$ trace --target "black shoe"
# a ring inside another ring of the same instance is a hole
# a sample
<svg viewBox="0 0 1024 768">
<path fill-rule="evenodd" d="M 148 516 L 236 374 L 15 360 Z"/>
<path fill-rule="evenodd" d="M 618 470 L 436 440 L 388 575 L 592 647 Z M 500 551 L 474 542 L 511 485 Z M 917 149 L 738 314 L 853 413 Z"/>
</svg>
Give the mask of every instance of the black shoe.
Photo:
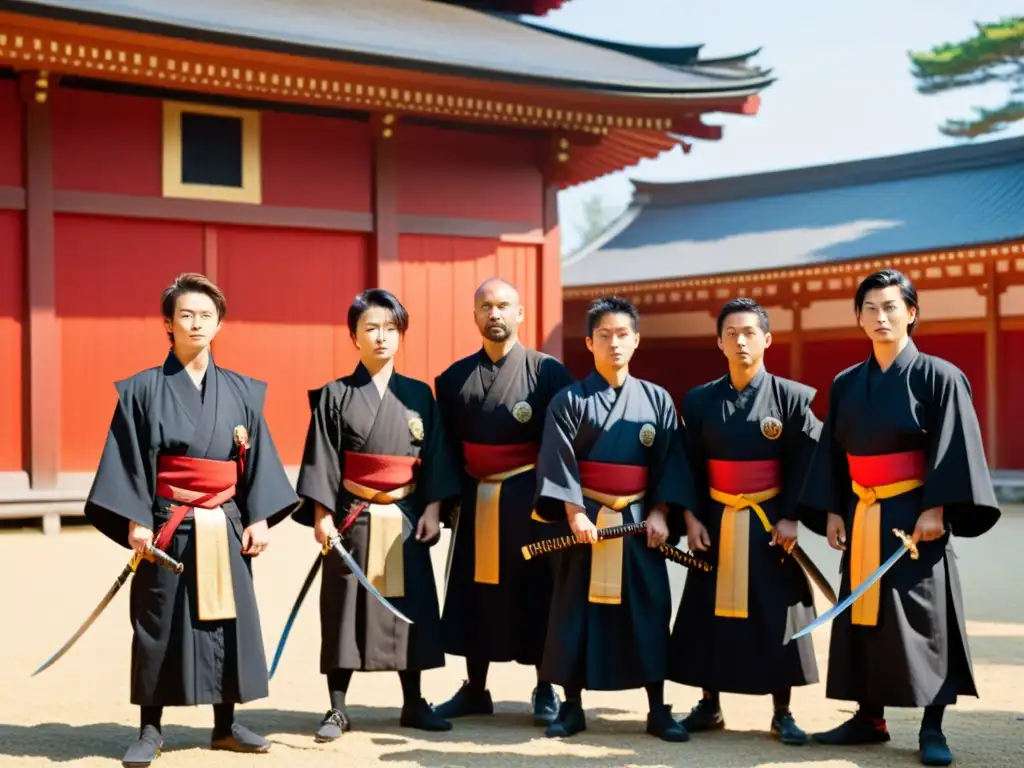
<svg viewBox="0 0 1024 768">
<path fill-rule="evenodd" d="M 792 714 L 788 711 L 776 712 L 773 716 L 770 728 L 771 732 L 779 737 L 780 742 L 787 745 L 804 745 L 808 743 L 809 737 L 803 730 L 798 727 Z"/>
<path fill-rule="evenodd" d="M 547 738 L 567 738 L 586 730 L 585 714 L 580 701 L 567 701 L 561 704 L 556 720 L 549 725 L 544 733 Z"/>
<path fill-rule="evenodd" d="M 401 711 L 400 720 L 400 726 L 426 731 L 438 732 L 452 730 L 452 724 L 437 714 L 422 697 L 413 702 L 404 704 Z"/>
<path fill-rule="evenodd" d="M 811 738 L 818 743 L 835 746 L 881 744 L 890 741 L 890 736 L 884 719 L 869 718 L 858 713 L 839 726 L 827 732 L 813 734 Z"/>
<path fill-rule="evenodd" d="M 537 686 L 532 693 L 531 698 L 533 709 L 533 725 L 538 726 L 548 726 L 557 719 L 560 707 L 560 700 L 552 685 L 546 684 Z"/>
<path fill-rule="evenodd" d="M 141 729 L 139 739 L 127 749 L 122 760 L 123 766 L 138 767 L 150 765 L 160 754 L 164 743 L 160 732 L 155 726 L 147 725 Z"/>
<path fill-rule="evenodd" d="M 490 692 L 486 689 L 482 690 L 471 688 L 468 682 L 464 682 L 458 691 L 447 701 L 433 708 L 433 712 L 440 717 L 446 719 L 476 715 L 493 715 L 493 702 Z"/>
<path fill-rule="evenodd" d="M 702 698 L 682 721 L 683 728 L 690 733 L 705 731 L 721 730 L 725 728 L 725 722 L 719 705 L 709 699 Z"/>
<path fill-rule="evenodd" d="M 919 736 L 920 760 L 923 765 L 932 766 L 949 766 L 953 760 L 953 755 L 942 732 L 934 729 L 927 729 L 920 732 Z"/>
<path fill-rule="evenodd" d="M 346 712 L 344 711 L 332 708 L 326 713 L 314 735 L 315 742 L 324 743 L 333 741 L 339 738 L 346 732 L 351 730 L 351 722 Z"/>
<path fill-rule="evenodd" d="M 646 732 L 658 737 L 665 741 L 674 742 L 689 742 L 690 736 L 685 727 L 671 716 L 671 708 L 667 705 L 663 705 L 649 712 L 647 719 Z"/>
<path fill-rule="evenodd" d="M 243 753 L 257 754 L 269 752 L 271 746 L 269 741 L 238 723 L 234 723 L 231 727 L 230 733 L 223 736 L 214 736 L 211 740 L 211 750 L 222 750 Z"/>
</svg>

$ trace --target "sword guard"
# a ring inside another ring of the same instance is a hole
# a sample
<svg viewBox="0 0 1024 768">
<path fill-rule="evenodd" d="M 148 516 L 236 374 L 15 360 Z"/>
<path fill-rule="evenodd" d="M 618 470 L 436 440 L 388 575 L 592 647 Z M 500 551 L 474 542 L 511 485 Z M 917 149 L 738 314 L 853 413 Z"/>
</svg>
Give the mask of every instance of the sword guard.
<svg viewBox="0 0 1024 768">
<path fill-rule="evenodd" d="M 321 553 L 325 557 L 341 540 L 340 534 L 335 534 L 328 538 L 322 548 Z"/>
<path fill-rule="evenodd" d="M 919 552 L 912 538 L 906 534 L 903 530 L 895 528 L 892 531 L 901 541 L 904 547 L 910 552 L 910 556 L 912 560 L 917 560 L 919 557 Z"/>
</svg>

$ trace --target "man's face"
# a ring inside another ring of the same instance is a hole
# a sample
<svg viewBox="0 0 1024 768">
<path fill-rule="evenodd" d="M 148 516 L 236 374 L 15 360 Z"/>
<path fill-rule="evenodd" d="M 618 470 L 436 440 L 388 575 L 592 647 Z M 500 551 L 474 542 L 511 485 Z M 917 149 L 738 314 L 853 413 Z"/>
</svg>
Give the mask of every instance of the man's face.
<svg viewBox="0 0 1024 768">
<path fill-rule="evenodd" d="M 517 330 L 524 318 L 524 311 L 516 291 L 508 284 L 497 282 L 485 284 L 475 298 L 474 316 L 477 327 L 484 338 L 494 342 L 503 342 L 517 334 Z"/>
<path fill-rule="evenodd" d="M 607 313 L 601 317 L 586 341 L 587 347 L 593 354 L 597 366 L 618 370 L 628 365 L 639 343 L 639 334 L 635 331 L 631 316 L 624 313 Z"/>
<path fill-rule="evenodd" d="M 902 296 L 901 288 L 897 285 L 867 291 L 858 316 L 859 325 L 873 342 L 894 343 L 906 336 L 910 325 L 916 318 L 916 310 L 908 307 Z"/>
<path fill-rule="evenodd" d="M 754 312 L 734 312 L 724 318 L 721 335 L 718 340 L 718 344 L 731 365 L 746 367 L 756 365 L 762 361 L 766 349 L 770 346 L 772 338 L 770 333 L 766 333 L 761 329 L 759 316 Z"/>
<path fill-rule="evenodd" d="M 165 330 L 172 334 L 174 347 L 182 352 L 199 352 L 210 345 L 220 329 L 220 320 L 216 306 L 212 299 L 204 293 L 196 292 L 180 295 L 175 303 L 174 317 L 169 320 L 165 318 L 164 322 Z"/>
</svg>

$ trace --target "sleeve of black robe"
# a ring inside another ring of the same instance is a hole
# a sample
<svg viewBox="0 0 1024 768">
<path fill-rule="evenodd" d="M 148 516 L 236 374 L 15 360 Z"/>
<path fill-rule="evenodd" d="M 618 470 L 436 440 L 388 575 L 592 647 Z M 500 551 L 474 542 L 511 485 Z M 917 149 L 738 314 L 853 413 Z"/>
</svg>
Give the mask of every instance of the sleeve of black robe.
<svg viewBox="0 0 1024 768">
<path fill-rule="evenodd" d="M 248 403 L 250 410 L 249 439 L 244 472 L 245 484 L 243 492 L 243 521 L 246 526 L 265 520 L 273 526 L 285 519 L 296 509 L 299 499 L 288 478 L 263 414 L 267 384 L 257 380 L 248 380 Z"/>
<path fill-rule="evenodd" d="M 958 537 L 974 537 L 985 533 L 993 527 L 1001 516 L 984 450 L 980 426 L 973 403 L 969 381 L 959 369 L 935 358 L 934 368 L 915 371 L 916 376 L 925 376 L 931 393 L 929 434 L 931 439 L 928 451 L 922 511 L 942 505 L 944 522 Z"/>
<path fill-rule="evenodd" d="M 85 505 L 84 515 L 100 532 L 126 549 L 131 547 L 128 541 L 129 521 L 153 529 L 154 482 L 153 459 L 141 447 L 148 444 L 142 423 L 144 412 L 137 400 L 135 382 L 130 379 L 115 383 L 118 398 L 99 463 Z"/>
<path fill-rule="evenodd" d="M 461 479 L 465 480 L 465 467 L 461 447 L 455 437 L 457 433 L 455 427 L 455 401 L 448 379 L 451 369 L 435 379 L 434 389 L 437 408 L 443 428 L 444 440 L 449 457 L 449 461 Z M 453 511 L 460 501 L 459 496 L 445 498 L 441 503 L 440 520 L 442 526 L 451 528 L 453 524 Z"/>
<path fill-rule="evenodd" d="M 808 529 L 825 537 L 827 530 L 827 517 L 830 512 L 846 517 L 849 496 L 852 492 L 848 464 L 845 454 L 834 436 L 834 425 L 839 394 L 846 378 L 841 374 L 834 379 L 830 390 L 828 410 L 821 427 L 819 438 L 813 452 L 799 498 L 801 509 L 801 519 Z"/>
<path fill-rule="evenodd" d="M 301 524 L 312 527 L 315 519 L 315 504 L 319 503 L 334 514 L 342 479 L 341 436 L 341 417 L 340 406 L 329 384 L 319 389 L 310 391 L 308 395 L 311 413 L 296 490 L 302 501 L 292 517 Z"/>
<path fill-rule="evenodd" d="M 814 458 L 815 451 L 822 431 L 822 423 L 812 411 L 811 404 L 816 394 L 816 389 L 793 383 L 786 386 L 784 397 L 787 419 L 782 438 L 785 442 L 782 464 L 782 491 L 779 508 L 781 518 L 793 521 L 800 521 L 807 517 L 800 504 L 800 495 Z"/>
<path fill-rule="evenodd" d="M 541 362 L 540 371 L 540 377 L 545 383 L 549 401 L 562 390 L 573 383 L 573 379 L 570 373 L 563 363 L 552 357 L 548 357 Z"/>
<path fill-rule="evenodd" d="M 566 520 L 566 503 L 584 508 L 584 502 L 578 464 L 574 448 L 574 443 L 582 416 L 582 408 L 578 397 L 571 388 L 566 388 L 553 398 L 546 413 L 537 467 L 537 488 L 535 502 L 535 514 L 544 521 L 552 523 Z"/>
<path fill-rule="evenodd" d="M 443 502 L 458 499 L 461 494 L 459 475 L 452 457 L 451 449 L 438 404 L 427 386 L 423 384 L 428 402 L 426 410 L 424 442 L 420 450 L 421 466 L 417 481 L 417 493 L 424 508 L 434 502 Z"/>
<path fill-rule="evenodd" d="M 666 518 L 669 529 L 670 544 L 677 543 L 685 526 L 682 521 L 684 509 L 691 509 L 695 504 L 695 487 L 683 446 L 678 415 L 670 395 L 663 388 L 654 386 L 652 393 L 655 399 L 659 420 L 649 458 L 647 510 L 660 503 L 668 507 Z"/>
</svg>

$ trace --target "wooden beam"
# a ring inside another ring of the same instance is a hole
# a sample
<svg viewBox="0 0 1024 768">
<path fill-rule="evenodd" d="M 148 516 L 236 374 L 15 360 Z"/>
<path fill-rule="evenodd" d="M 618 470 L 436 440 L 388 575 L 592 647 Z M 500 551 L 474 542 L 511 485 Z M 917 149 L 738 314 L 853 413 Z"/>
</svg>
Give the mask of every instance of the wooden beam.
<svg viewBox="0 0 1024 768">
<path fill-rule="evenodd" d="M 371 251 L 372 262 L 368 271 L 370 285 L 399 293 L 402 288 L 399 258 L 399 236 L 397 206 L 397 181 L 398 167 L 395 140 L 396 121 L 393 114 L 379 115 L 372 116 L 373 143 L 372 198 L 374 224 Z"/>
<path fill-rule="evenodd" d="M 21 94 L 25 103 L 25 200 L 26 206 L 25 273 L 28 314 L 27 332 L 28 360 L 27 379 L 29 440 L 29 477 L 32 488 L 54 488 L 57 484 L 60 461 L 61 402 L 59 341 L 55 305 L 54 202 L 53 181 L 52 120 L 49 77 L 42 72 L 25 72 L 20 75 Z M 53 533 L 59 530 L 59 515 L 44 516 L 44 532 Z"/>
<path fill-rule="evenodd" d="M 433 235 L 443 236 L 497 239 L 524 244 L 542 244 L 544 240 L 542 222 L 522 222 L 472 219 L 404 214 L 398 214 L 397 219 L 397 229 L 399 234 Z"/>
<path fill-rule="evenodd" d="M 543 221 L 544 243 L 538 250 L 540 259 L 539 274 L 540 301 L 538 331 L 538 346 L 542 351 L 559 359 L 563 358 L 563 339 L 564 335 L 561 275 L 561 242 L 557 203 L 558 185 L 552 178 L 545 178 L 543 193 Z"/>
<path fill-rule="evenodd" d="M 20 187 L 16 187 L 0 186 L 0 210 L 24 210 L 25 206 L 25 190 Z"/>
<path fill-rule="evenodd" d="M 995 262 L 991 261 L 986 264 L 985 298 L 986 302 L 985 329 L 985 374 L 986 408 L 986 433 L 985 448 L 989 467 L 999 468 L 1001 456 L 999 433 L 1000 396 L 999 333 L 999 277 Z"/>
</svg>

